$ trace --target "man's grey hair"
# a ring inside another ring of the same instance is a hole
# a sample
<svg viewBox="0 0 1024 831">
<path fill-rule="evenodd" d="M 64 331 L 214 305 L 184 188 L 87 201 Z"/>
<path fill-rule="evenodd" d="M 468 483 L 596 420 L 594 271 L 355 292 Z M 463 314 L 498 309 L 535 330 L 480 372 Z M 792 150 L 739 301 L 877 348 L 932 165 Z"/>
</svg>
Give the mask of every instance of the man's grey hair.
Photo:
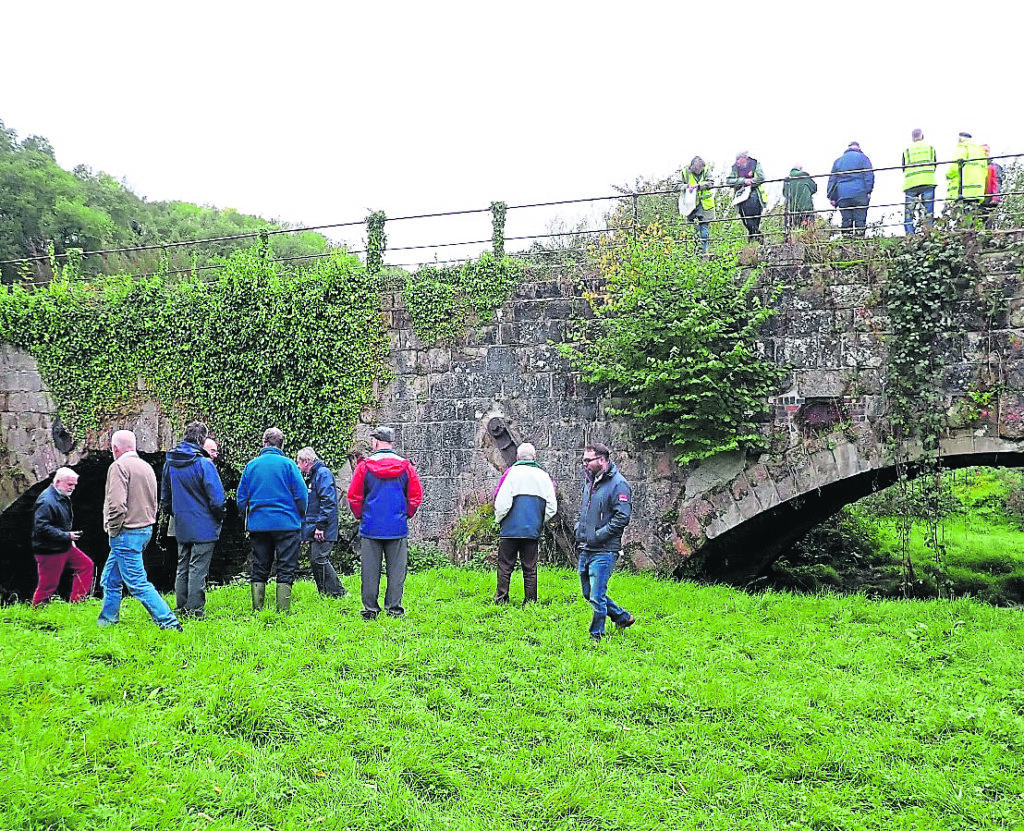
<svg viewBox="0 0 1024 831">
<path fill-rule="evenodd" d="M 136 450 L 137 444 L 137 440 L 135 435 L 132 431 L 124 430 L 118 430 L 111 436 L 111 447 L 119 450 L 128 451 Z"/>
<path fill-rule="evenodd" d="M 924 139 L 924 135 L 923 130 L 919 128 L 915 128 L 912 132 L 912 139 L 915 141 L 919 141 Z"/>
<path fill-rule="evenodd" d="M 307 446 L 298 451 L 296 456 L 297 460 L 312 462 L 317 461 L 318 457 L 315 451 L 311 446 Z"/>
<path fill-rule="evenodd" d="M 265 430 L 263 437 L 263 443 L 269 446 L 280 448 L 283 448 L 284 435 L 280 428 L 272 427 Z"/>
<path fill-rule="evenodd" d="M 520 461 L 536 461 L 536 449 L 534 445 L 530 443 L 523 443 L 518 446 L 517 451 L 517 459 Z"/>
<path fill-rule="evenodd" d="M 79 479 L 79 474 L 71 468 L 65 467 L 61 467 L 53 474 L 53 485 L 68 479 Z"/>
</svg>

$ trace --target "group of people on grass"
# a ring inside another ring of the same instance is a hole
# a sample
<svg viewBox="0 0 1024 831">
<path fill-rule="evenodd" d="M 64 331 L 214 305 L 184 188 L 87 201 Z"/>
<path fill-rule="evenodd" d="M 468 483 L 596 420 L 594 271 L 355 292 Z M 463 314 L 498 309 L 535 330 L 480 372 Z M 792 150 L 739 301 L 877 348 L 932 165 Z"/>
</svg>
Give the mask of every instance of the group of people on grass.
<svg viewBox="0 0 1024 831">
<path fill-rule="evenodd" d="M 182 620 L 204 618 L 209 568 L 226 512 L 226 495 L 215 463 L 219 450 L 205 423 L 189 423 L 179 444 L 167 453 L 159 494 L 154 469 L 138 455 L 134 432 L 119 430 L 110 438 L 114 461 L 107 472 L 102 522 L 111 548 L 100 578 L 103 594 L 99 625 L 118 624 L 124 591 L 141 602 L 159 628 L 182 630 Z M 269 581 L 276 562 L 275 601 L 278 612 L 289 612 L 301 547 L 308 544 L 311 571 L 319 594 L 335 598 L 347 594 L 329 557 L 338 539 L 338 496 L 334 475 L 310 446 L 299 450 L 294 461 L 283 452 L 283 431 L 271 427 L 263 433 L 261 452 L 245 466 L 237 490 L 237 502 L 252 548 L 250 582 L 253 611 L 263 610 Z M 394 451 L 394 430 L 380 425 L 371 433 L 369 453 L 359 458 L 347 491 L 348 506 L 359 523 L 362 618 L 374 621 L 382 611 L 396 619 L 404 616 L 403 597 L 408 565 L 408 524 L 423 500 L 422 486 L 414 464 Z M 636 619 L 607 596 L 607 588 L 631 514 L 631 487 L 611 461 L 608 447 L 596 442 L 583 449 L 584 489 L 576 530 L 582 595 L 593 607 L 589 635 L 596 641 L 604 637 L 607 617 L 620 628 L 632 626 Z M 558 511 L 554 482 L 538 463 L 535 446 L 525 443 L 517 448 L 517 461 L 502 474 L 494 494 L 495 514 L 500 530 L 495 603 L 508 603 L 512 571 L 519 560 L 524 575 L 524 603 L 537 601 L 539 545 L 546 524 Z M 94 563 L 77 545 L 82 533 L 75 529 L 71 498 L 80 477 L 73 469 L 62 466 L 35 502 L 32 542 L 39 580 L 32 602 L 37 607 L 53 598 L 64 570 L 72 571 L 72 603 L 92 595 Z M 148 579 L 142 556 L 156 526 L 158 509 L 168 517 L 168 534 L 176 539 L 178 552 L 173 610 Z M 384 606 L 379 605 L 382 570 L 386 576 Z"/>
<path fill-rule="evenodd" d="M 1003 169 L 990 155 L 989 145 L 975 143 L 970 133 L 961 132 L 947 174 L 946 206 L 958 205 L 964 211 L 977 212 L 984 223 L 989 225 L 1000 200 Z M 834 163 L 828 178 L 827 197 L 831 205 L 840 211 L 842 232 L 864 236 L 867 212 L 875 182 L 873 164 L 854 140 Z M 901 168 L 904 174 L 905 230 L 908 235 L 934 218 L 937 160 L 935 148 L 925 142 L 923 130 L 913 129 L 911 145 L 902 154 Z M 761 239 L 760 223 L 767 206 L 763 190 L 766 179 L 761 164 L 746 151 L 740 151 L 723 185 L 736 193 L 733 202 L 752 242 Z M 682 172 L 680 213 L 697 226 L 702 252 L 707 253 L 710 237 L 710 222 L 714 221 L 714 181 L 704 160 L 696 155 Z M 812 176 L 797 164 L 783 181 L 786 231 L 813 226 L 815 214 L 813 199 L 818 187 Z M 918 205 L 924 220 L 917 220 Z"/>
</svg>

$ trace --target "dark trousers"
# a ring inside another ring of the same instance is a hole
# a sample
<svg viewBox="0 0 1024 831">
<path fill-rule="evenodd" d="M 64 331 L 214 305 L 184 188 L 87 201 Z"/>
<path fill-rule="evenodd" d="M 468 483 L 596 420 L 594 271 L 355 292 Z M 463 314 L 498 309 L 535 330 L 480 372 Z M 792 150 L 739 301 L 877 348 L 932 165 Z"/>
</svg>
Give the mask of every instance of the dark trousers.
<svg viewBox="0 0 1024 831">
<path fill-rule="evenodd" d="M 205 589 L 216 541 L 204 542 L 182 542 L 178 541 L 178 560 L 175 584 L 176 612 L 199 617 L 204 614 L 206 596 Z"/>
<path fill-rule="evenodd" d="M 854 198 L 840 199 L 837 206 L 840 210 L 842 222 L 842 231 L 861 236 L 865 236 L 868 201 L 866 197 Z"/>
<path fill-rule="evenodd" d="M 516 565 L 517 557 L 521 561 L 524 584 L 524 603 L 538 601 L 538 576 L 539 542 L 534 539 L 500 538 L 497 555 L 497 587 L 495 595 L 495 602 L 508 603 L 511 575 Z"/>
<path fill-rule="evenodd" d="M 314 540 L 309 541 L 310 549 L 310 562 L 311 572 L 318 591 L 320 595 L 335 598 L 343 597 L 347 593 L 340 583 L 337 573 L 330 560 L 335 542 L 327 540 L 321 541 Z"/>
<path fill-rule="evenodd" d="M 70 567 L 73 574 L 73 580 L 70 598 L 71 602 L 81 600 L 91 595 L 94 573 L 94 562 L 72 543 L 68 551 L 58 554 L 35 555 L 38 574 L 38 585 L 32 600 L 34 606 L 48 602 L 56 592 L 65 567 Z"/>
<path fill-rule="evenodd" d="M 297 568 L 300 543 L 300 531 L 296 530 L 250 531 L 250 541 L 254 556 L 251 573 L 251 583 L 267 583 L 276 552 L 277 558 L 277 582 L 290 585 L 294 583 Z"/>
<path fill-rule="evenodd" d="M 749 239 L 752 241 L 759 239 L 760 235 L 760 227 L 762 211 L 763 210 L 760 199 L 756 193 L 752 193 L 748 199 L 738 205 L 738 210 L 748 234 Z"/>
</svg>

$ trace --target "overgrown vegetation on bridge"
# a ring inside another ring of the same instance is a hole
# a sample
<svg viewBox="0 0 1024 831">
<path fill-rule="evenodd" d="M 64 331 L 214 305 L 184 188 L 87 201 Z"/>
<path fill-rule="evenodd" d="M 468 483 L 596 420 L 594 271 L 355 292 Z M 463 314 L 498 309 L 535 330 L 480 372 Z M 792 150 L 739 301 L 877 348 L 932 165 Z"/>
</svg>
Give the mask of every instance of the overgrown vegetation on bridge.
<svg viewBox="0 0 1024 831">
<path fill-rule="evenodd" d="M 725 451 L 762 446 L 765 438 L 758 425 L 786 370 L 760 352 L 764 324 L 773 314 L 774 290 L 764 284 L 757 269 L 741 269 L 733 257 L 700 258 L 692 256 L 687 246 L 656 223 L 634 239 L 599 248 L 598 268 L 603 281 L 600 291 L 587 295 L 597 320 L 580 324 L 576 340 L 562 348 L 582 377 L 608 391 L 614 402 L 609 412 L 635 419 L 646 438 L 668 444 L 683 464 Z"/>
<path fill-rule="evenodd" d="M 0 341 L 25 348 L 34 356 L 66 422 L 76 431 L 94 427 L 143 400 L 155 398 L 178 422 L 199 418 L 208 421 L 223 445 L 225 460 L 239 464 L 255 454 L 264 428 L 280 426 L 293 448 L 311 444 L 333 465 L 343 462 L 361 409 L 376 404 L 379 386 L 390 381 L 389 341 L 380 312 L 379 290 L 355 256 L 339 253 L 299 269 L 286 269 L 273 261 L 265 245 L 249 251 L 232 255 L 211 281 L 191 275 L 174 282 L 160 278 L 112 277 L 88 283 L 80 278 L 74 257 L 47 286 L 28 292 L 17 286 L 0 290 Z"/>
</svg>

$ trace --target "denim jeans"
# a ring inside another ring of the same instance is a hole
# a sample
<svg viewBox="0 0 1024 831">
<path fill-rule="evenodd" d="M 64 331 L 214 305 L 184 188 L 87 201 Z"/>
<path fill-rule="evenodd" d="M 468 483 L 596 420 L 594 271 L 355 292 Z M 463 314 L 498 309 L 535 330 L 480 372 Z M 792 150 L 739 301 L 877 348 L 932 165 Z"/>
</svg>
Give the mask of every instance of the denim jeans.
<svg viewBox="0 0 1024 831">
<path fill-rule="evenodd" d="M 910 236 L 915 232 L 914 221 L 914 204 L 919 198 L 924 206 L 926 216 L 929 221 L 934 215 L 934 207 L 936 186 L 932 185 L 918 185 L 905 190 L 905 233 Z"/>
<path fill-rule="evenodd" d="M 210 542 L 178 542 L 178 559 L 175 586 L 176 603 L 178 611 L 183 611 L 196 616 L 203 616 L 206 596 L 205 588 L 216 541 Z"/>
<path fill-rule="evenodd" d="M 98 623 L 105 625 L 119 622 L 122 597 L 122 583 L 127 589 L 129 594 L 141 602 L 155 622 L 163 629 L 178 627 L 178 621 L 169 606 L 148 579 L 143 562 L 143 552 L 152 535 L 152 525 L 143 528 L 133 529 L 124 528 L 117 536 L 109 538 L 110 552 L 103 570 L 100 583 L 103 587 L 103 602 Z"/>
<path fill-rule="evenodd" d="M 344 597 L 347 593 L 340 583 L 337 573 L 330 560 L 335 543 L 327 540 L 321 541 L 314 540 L 309 541 L 310 549 L 310 560 L 311 572 L 318 591 L 320 595 L 335 598 Z"/>
<path fill-rule="evenodd" d="M 840 211 L 842 221 L 841 226 L 844 232 L 852 232 L 857 235 L 864 236 L 866 229 L 866 224 L 868 201 L 865 196 L 860 198 L 848 198 L 840 199 L 837 206 Z"/>
<path fill-rule="evenodd" d="M 298 562 L 300 543 L 300 531 L 296 530 L 260 531 L 250 531 L 250 541 L 253 553 L 253 560 L 250 577 L 251 582 L 258 583 L 268 582 L 275 555 L 277 556 L 277 582 L 290 585 L 294 583 Z"/>
<path fill-rule="evenodd" d="M 408 565 L 408 547 L 406 538 L 390 539 L 373 539 L 363 538 L 360 545 L 361 567 L 361 597 L 363 606 L 362 615 L 366 620 L 376 618 L 380 611 L 379 596 L 382 560 L 386 568 L 387 581 L 385 591 L 385 609 L 391 617 L 401 617 L 404 613 L 402 601 Z"/>
<path fill-rule="evenodd" d="M 616 623 L 624 623 L 629 620 L 630 614 L 615 603 L 607 593 L 608 584 L 614 568 L 617 556 L 616 552 L 593 552 L 581 551 L 578 568 L 583 596 L 593 607 L 593 616 L 589 631 L 591 637 L 599 638 L 605 634 L 606 617 L 610 617 Z"/>
<path fill-rule="evenodd" d="M 710 231 L 706 213 L 700 207 L 691 212 L 687 218 L 690 222 L 696 222 L 698 225 L 698 231 L 701 244 L 702 253 L 708 253 Z"/>
</svg>

